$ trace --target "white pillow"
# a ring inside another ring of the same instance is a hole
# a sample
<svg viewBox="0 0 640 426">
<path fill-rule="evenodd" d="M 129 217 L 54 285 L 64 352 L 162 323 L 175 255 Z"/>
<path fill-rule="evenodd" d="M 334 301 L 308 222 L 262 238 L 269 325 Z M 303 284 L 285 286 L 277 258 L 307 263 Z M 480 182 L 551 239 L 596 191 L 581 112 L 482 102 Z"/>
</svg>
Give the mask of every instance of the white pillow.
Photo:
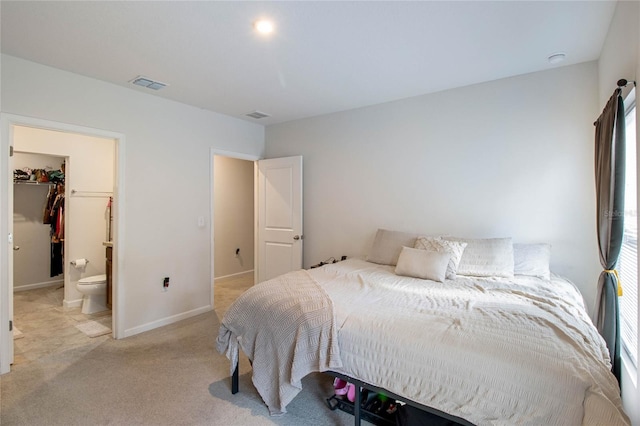
<svg viewBox="0 0 640 426">
<path fill-rule="evenodd" d="M 431 280 L 440 282 L 444 281 L 451 254 L 446 252 L 440 252 L 418 249 L 407 247 L 402 247 L 399 257 L 395 272 L 398 275 Z"/>
<path fill-rule="evenodd" d="M 511 238 L 473 239 L 449 237 L 443 237 L 443 239 L 451 241 L 463 242 L 467 243 L 457 270 L 458 275 L 490 277 L 488 276 L 505 277 L 513 277 L 514 273 L 514 267 L 513 244 Z"/>
<path fill-rule="evenodd" d="M 514 254 L 514 275 L 524 275 L 538 277 L 548 280 L 550 279 L 550 266 L 551 248 L 550 244 L 541 243 L 537 244 L 513 244 Z"/>
<path fill-rule="evenodd" d="M 450 253 L 451 255 L 447 268 L 446 275 L 446 279 L 455 279 L 459 264 L 465 248 L 467 244 L 463 242 L 458 242 L 445 240 L 440 237 L 417 237 L 414 248 L 433 251 Z"/>
<path fill-rule="evenodd" d="M 403 246 L 412 247 L 415 245 L 416 234 L 382 229 L 378 229 L 370 252 L 367 257 L 367 261 L 379 264 L 396 266 L 400 253 Z"/>
</svg>

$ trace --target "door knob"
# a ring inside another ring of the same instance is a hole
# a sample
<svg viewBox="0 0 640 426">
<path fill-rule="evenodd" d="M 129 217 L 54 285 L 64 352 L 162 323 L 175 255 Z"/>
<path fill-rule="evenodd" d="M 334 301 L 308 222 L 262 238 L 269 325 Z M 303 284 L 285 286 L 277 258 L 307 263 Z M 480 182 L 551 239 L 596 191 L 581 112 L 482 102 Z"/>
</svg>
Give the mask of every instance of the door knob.
<svg viewBox="0 0 640 426">
<path fill-rule="evenodd" d="M 298 240 L 303 239 L 303 236 L 301 235 L 296 235 L 292 238 L 297 241 Z"/>
<path fill-rule="evenodd" d="M 14 246 L 13 249 L 15 251 L 19 250 L 21 248 L 18 246 Z"/>
</svg>

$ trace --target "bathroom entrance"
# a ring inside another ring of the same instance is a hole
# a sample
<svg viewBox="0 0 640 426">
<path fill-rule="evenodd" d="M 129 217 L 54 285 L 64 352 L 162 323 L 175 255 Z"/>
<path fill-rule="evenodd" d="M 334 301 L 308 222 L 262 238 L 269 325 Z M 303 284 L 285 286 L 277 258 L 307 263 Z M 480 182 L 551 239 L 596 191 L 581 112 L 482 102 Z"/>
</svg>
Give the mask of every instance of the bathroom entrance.
<svg viewBox="0 0 640 426">
<path fill-rule="evenodd" d="M 117 248 L 114 243 L 118 221 L 116 184 L 118 173 L 117 162 L 118 138 L 110 137 L 72 129 L 51 130 L 47 128 L 15 124 L 10 131 L 13 153 L 8 162 L 15 179 L 8 192 L 13 218 L 10 235 L 13 239 L 13 249 L 9 258 L 9 288 L 4 288 L 11 297 L 12 304 L 7 311 L 14 327 L 10 346 L 3 335 L 2 360 L 9 354 L 14 364 L 39 358 L 38 352 L 45 354 L 67 350 L 82 345 L 82 337 L 93 345 L 97 339 L 112 338 L 117 320 L 117 297 L 110 297 L 112 310 L 107 305 L 107 294 L 114 296 L 117 291 Z M 56 209 L 60 208 L 50 224 L 44 223 L 52 191 L 56 201 Z M 98 308 L 83 314 L 82 308 L 90 298 Z M 113 288 L 107 293 L 107 275 L 113 278 Z M 89 293 L 81 284 L 91 280 Z M 104 285 L 94 280 L 102 275 Z M 2 373 L 9 371 L 3 361 Z M 51 176 L 57 176 L 58 182 L 52 182 Z M 59 181 L 59 175 L 64 175 L 64 182 Z M 47 347 L 47 341 L 53 344 Z"/>
</svg>

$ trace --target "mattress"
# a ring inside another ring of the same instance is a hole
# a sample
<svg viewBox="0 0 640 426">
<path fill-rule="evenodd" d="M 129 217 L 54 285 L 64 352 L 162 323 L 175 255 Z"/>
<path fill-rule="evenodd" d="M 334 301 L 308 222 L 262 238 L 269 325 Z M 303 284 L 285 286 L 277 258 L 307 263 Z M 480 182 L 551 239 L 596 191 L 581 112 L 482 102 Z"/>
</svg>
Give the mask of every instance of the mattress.
<svg viewBox="0 0 640 426">
<path fill-rule="evenodd" d="M 618 385 L 611 372 L 607 348 L 585 311 L 581 295 L 570 282 L 557 276 L 547 280 L 532 277 L 496 278 L 459 277 L 442 283 L 394 275 L 394 267 L 374 264 L 357 258 L 306 271 L 304 277 L 314 284 L 304 290 L 316 293 L 332 311 L 331 320 L 325 323 L 325 330 L 337 331 L 337 347 L 326 348 L 330 338 L 319 342 L 290 327 L 295 337 L 315 346 L 319 354 L 333 353 L 333 359 L 324 359 L 323 365 L 307 362 L 307 371 L 295 370 L 298 376 L 315 371 L 333 370 L 390 391 L 417 403 L 431 407 L 478 425 L 568 425 L 627 425 L 629 421 L 622 409 Z M 241 347 L 254 362 L 254 384 L 262 372 L 256 368 L 255 359 L 263 359 L 263 364 L 276 363 L 280 372 L 292 369 L 290 358 L 271 353 L 260 353 L 247 338 L 248 334 L 272 333 L 257 316 L 250 321 L 257 330 L 236 332 L 237 315 L 263 303 L 252 295 L 252 288 L 232 306 L 223 319 L 218 341 L 218 350 L 230 354 L 228 342 L 239 342 Z M 283 277 L 253 287 L 267 286 L 269 297 L 288 298 L 279 288 Z M 267 404 L 275 398 L 257 389 Z M 270 408 L 271 412 L 278 414 L 286 411 L 284 406 Z M 280 349 L 295 352 L 295 348 L 275 345 Z M 280 382 L 287 383 L 288 377 L 279 377 Z M 295 322 L 301 315 L 289 315 Z M 289 392 L 285 399 L 289 402 L 293 396 Z M 295 299 L 285 304 L 294 307 Z"/>
</svg>

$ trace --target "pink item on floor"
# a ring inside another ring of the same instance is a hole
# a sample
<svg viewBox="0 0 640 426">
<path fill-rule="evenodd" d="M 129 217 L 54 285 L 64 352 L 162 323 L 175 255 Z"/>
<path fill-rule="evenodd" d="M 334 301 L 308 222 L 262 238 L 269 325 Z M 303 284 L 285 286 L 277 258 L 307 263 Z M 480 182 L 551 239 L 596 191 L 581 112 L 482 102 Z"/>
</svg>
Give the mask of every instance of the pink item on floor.
<svg viewBox="0 0 640 426">
<path fill-rule="evenodd" d="M 336 395 L 346 395 L 348 390 L 348 383 L 342 379 L 336 378 L 334 380 L 334 391 Z"/>
<path fill-rule="evenodd" d="M 347 398 L 350 402 L 354 402 L 355 400 L 355 385 L 351 383 L 347 383 Z"/>
</svg>

